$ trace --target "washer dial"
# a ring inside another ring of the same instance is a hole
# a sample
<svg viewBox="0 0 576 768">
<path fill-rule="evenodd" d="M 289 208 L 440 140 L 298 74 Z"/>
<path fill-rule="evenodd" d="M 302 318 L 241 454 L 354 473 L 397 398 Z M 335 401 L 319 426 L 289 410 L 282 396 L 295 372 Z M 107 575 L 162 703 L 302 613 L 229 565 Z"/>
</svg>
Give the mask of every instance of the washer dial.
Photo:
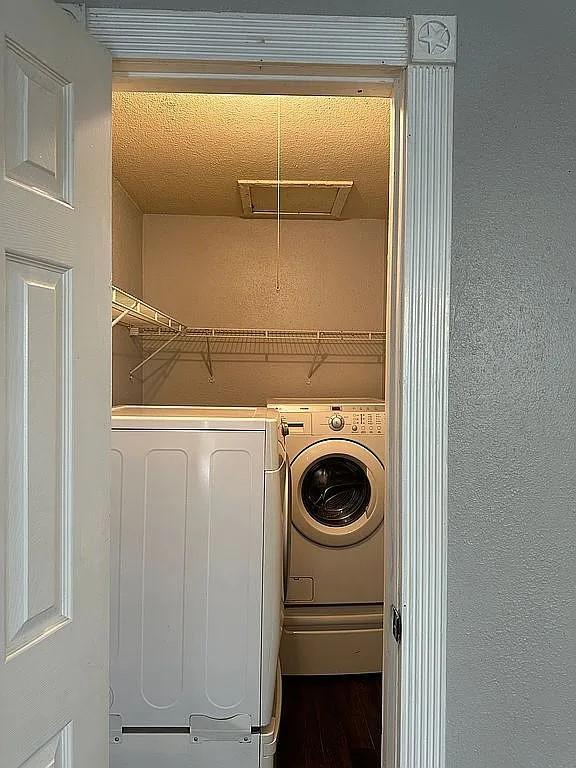
<svg viewBox="0 0 576 768">
<path fill-rule="evenodd" d="M 343 429 L 345 422 L 343 416 L 337 414 L 332 416 L 329 421 L 329 425 L 331 429 L 335 431 L 339 431 Z"/>
</svg>

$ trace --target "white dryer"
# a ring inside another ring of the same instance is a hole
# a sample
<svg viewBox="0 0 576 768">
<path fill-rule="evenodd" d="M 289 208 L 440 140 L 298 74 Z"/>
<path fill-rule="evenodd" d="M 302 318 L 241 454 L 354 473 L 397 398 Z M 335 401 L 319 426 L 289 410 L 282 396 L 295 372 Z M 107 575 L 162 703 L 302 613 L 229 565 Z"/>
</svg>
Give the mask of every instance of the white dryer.
<svg viewBox="0 0 576 768">
<path fill-rule="evenodd" d="M 130 406 L 112 410 L 112 459 L 110 764 L 114 768 L 257 768 L 275 743 L 280 703 L 280 690 L 275 693 L 282 614 L 282 462 L 278 444 L 278 413 L 260 408 L 183 408 Z"/>
<path fill-rule="evenodd" d="M 386 421 L 385 402 L 377 400 L 317 400 L 271 400 L 268 405 L 278 410 L 289 431 L 286 441 L 291 473 L 291 522 L 289 544 L 289 574 L 282 651 L 283 672 L 290 674 L 324 674 L 378 672 L 382 665 L 384 568 L 384 528 L 386 480 Z"/>
</svg>

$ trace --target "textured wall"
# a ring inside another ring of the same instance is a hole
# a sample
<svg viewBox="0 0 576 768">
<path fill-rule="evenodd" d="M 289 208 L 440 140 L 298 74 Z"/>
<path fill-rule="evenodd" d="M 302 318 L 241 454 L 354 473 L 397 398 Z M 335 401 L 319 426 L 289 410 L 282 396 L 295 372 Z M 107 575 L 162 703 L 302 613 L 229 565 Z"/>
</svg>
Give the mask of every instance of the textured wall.
<svg viewBox="0 0 576 768">
<path fill-rule="evenodd" d="M 137 296 L 142 296 L 142 213 L 117 180 L 113 179 L 112 215 L 112 260 L 113 282 L 116 286 Z M 128 329 L 118 324 L 113 329 L 113 356 L 112 365 L 113 375 L 112 390 L 113 404 L 138 404 L 142 402 L 142 383 L 138 380 L 130 381 L 129 370 L 141 360 L 140 344 L 129 336 Z"/>
<path fill-rule="evenodd" d="M 448 577 L 449 583 L 447 768 L 574 768 L 576 750 L 576 580 L 573 575 L 576 552 L 576 480 L 574 410 L 576 399 L 575 212 L 576 16 L 570 1 L 494 0 L 417 4 L 403 0 L 224 0 L 212 3 L 170 0 L 164 7 L 238 11 L 404 15 L 432 11 L 458 14 L 460 51 L 456 75 L 453 256 L 450 372 Z M 160 7 L 159 0 L 140 3 Z"/>
<path fill-rule="evenodd" d="M 144 215 L 144 298 L 157 306 L 164 307 L 187 325 L 220 327 L 379 330 L 384 326 L 385 243 L 386 225 L 382 220 L 326 221 L 281 221 L 280 292 L 275 287 L 277 234 L 275 221 L 199 216 Z M 360 349 L 347 344 L 345 357 L 331 358 L 317 370 L 310 385 L 305 384 L 313 350 L 302 345 L 283 346 L 282 353 L 263 358 L 261 347 L 256 355 L 254 344 L 245 344 L 243 354 L 237 354 L 238 347 L 225 346 L 226 356 L 214 356 L 215 383 L 210 383 L 199 354 L 184 354 L 173 360 L 170 353 L 148 364 L 144 375 L 144 400 L 151 403 L 191 403 L 252 404 L 265 403 L 268 397 L 381 396 L 383 368 L 376 357 L 358 357 Z M 269 351 L 280 352 L 278 347 L 267 346 Z"/>
</svg>

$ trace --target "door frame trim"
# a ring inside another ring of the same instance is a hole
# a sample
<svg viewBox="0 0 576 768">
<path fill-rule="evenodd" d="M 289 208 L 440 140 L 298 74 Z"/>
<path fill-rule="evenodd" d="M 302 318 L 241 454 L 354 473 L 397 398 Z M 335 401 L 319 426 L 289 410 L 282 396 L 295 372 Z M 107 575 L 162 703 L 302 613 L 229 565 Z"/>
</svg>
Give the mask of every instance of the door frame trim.
<svg viewBox="0 0 576 768">
<path fill-rule="evenodd" d="M 85 8 L 83 3 L 66 3 L 67 9 L 84 19 L 89 32 L 113 52 L 118 70 L 129 71 L 131 77 L 156 75 L 166 90 L 171 74 L 185 91 L 191 68 L 197 74 L 201 70 L 207 85 L 233 62 L 239 66 L 230 79 L 256 79 L 279 64 L 292 69 L 296 80 L 317 69 L 316 80 L 339 79 L 326 69 L 335 65 L 345 81 L 344 67 L 359 80 L 369 75 L 390 86 L 393 98 L 394 156 L 392 160 L 388 283 L 387 338 L 387 401 L 389 436 L 388 507 L 389 556 L 398 564 L 395 573 L 387 575 L 387 603 L 401 606 L 403 629 L 398 662 L 397 711 L 387 710 L 384 746 L 388 768 L 444 768 L 446 715 L 447 535 L 447 443 L 448 355 L 452 185 L 454 65 L 456 60 L 456 16 L 418 15 L 410 19 L 259 14 L 206 13 L 135 9 Z"/>
</svg>

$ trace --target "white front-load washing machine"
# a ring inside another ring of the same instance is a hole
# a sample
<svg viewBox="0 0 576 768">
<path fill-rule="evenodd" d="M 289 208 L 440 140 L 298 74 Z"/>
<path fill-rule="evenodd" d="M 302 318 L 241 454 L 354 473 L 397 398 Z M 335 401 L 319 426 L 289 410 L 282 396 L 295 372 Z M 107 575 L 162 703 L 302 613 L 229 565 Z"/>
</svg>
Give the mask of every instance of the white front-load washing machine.
<svg viewBox="0 0 576 768">
<path fill-rule="evenodd" d="M 291 472 L 291 524 L 286 544 L 288 549 L 288 581 L 281 657 L 283 672 L 287 674 L 345 674 L 379 672 L 382 666 L 384 563 L 384 529 L 386 478 L 386 421 L 385 402 L 378 400 L 270 400 L 268 407 L 278 409 L 287 428 L 286 446 Z"/>
</svg>

